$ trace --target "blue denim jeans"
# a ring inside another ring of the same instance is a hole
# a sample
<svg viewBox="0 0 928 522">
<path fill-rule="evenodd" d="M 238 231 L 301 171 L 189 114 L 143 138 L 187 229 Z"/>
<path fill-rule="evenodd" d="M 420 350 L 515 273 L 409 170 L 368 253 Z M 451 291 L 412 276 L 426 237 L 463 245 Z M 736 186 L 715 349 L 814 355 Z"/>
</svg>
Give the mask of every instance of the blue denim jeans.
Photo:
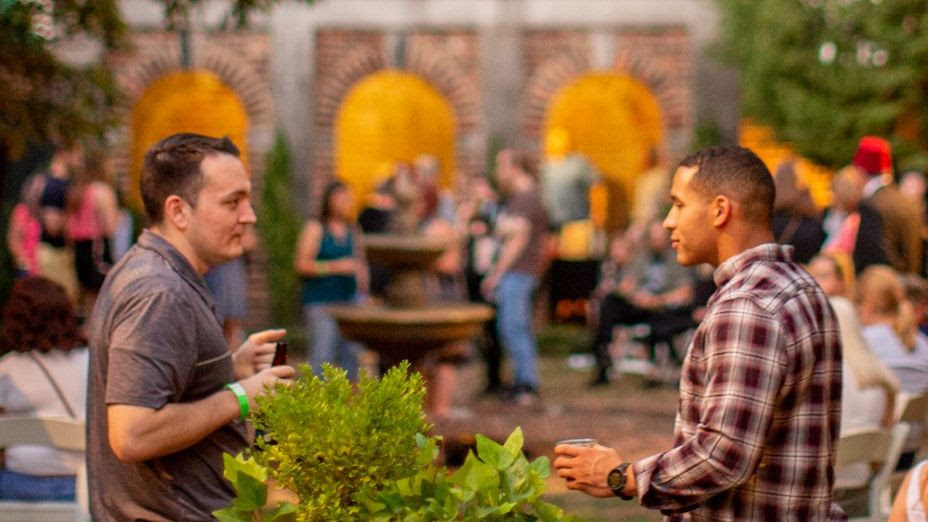
<svg viewBox="0 0 928 522">
<path fill-rule="evenodd" d="M 38 476 L 18 473 L 0 468 L 0 499 L 7 500 L 38 501 L 48 500 L 53 501 L 73 501 L 75 497 L 75 476 Z"/>
<path fill-rule="evenodd" d="M 538 282 L 536 277 L 520 272 L 508 272 L 501 277 L 496 292 L 498 310 L 497 323 L 499 337 L 514 368 L 514 385 L 538 389 L 537 367 L 537 343 L 534 331 L 533 316 L 533 294 Z"/>
<path fill-rule="evenodd" d="M 358 359 L 362 349 L 361 345 L 346 339 L 342 336 L 336 321 L 326 310 L 327 304 L 308 304 L 303 307 L 305 319 L 311 338 L 309 361 L 316 375 L 321 375 L 322 364 L 327 362 L 345 370 L 350 380 L 357 380 L 359 363 Z"/>
</svg>

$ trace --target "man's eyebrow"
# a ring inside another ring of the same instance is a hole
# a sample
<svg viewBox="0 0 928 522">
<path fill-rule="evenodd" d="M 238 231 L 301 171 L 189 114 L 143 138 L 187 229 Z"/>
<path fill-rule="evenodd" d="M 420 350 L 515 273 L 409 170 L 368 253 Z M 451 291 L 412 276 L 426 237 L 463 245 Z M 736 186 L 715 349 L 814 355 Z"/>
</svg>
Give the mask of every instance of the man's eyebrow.
<svg viewBox="0 0 928 522">
<path fill-rule="evenodd" d="M 226 200 L 230 200 L 248 196 L 249 192 L 245 190 L 239 190 L 225 195 L 220 199 Z"/>
</svg>

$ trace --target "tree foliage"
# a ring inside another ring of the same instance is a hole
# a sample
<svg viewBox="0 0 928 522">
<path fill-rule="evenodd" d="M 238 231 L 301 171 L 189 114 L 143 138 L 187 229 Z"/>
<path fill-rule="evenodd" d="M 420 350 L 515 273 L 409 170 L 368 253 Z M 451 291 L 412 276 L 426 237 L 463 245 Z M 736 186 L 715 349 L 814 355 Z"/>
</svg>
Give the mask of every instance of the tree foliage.
<svg viewBox="0 0 928 522">
<path fill-rule="evenodd" d="M 899 167 L 924 167 L 928 157 L 928 13 L 923 0 L 717 0 L 723 13 L 722 52 L 740 71 L 744 114 L 771 126 L 780 140 L 791 142 L 800 154 L 828 166 L 838 167 L 850 162 L 859 137 L 869 134 L 883 135 L 891 140 Z"/>
<path fill-rule="evenodd" d="M 76 67 L 62 62 L 53 51 L 56 42 L 80 35 L 92 35 L 109 48 L 118 46 L 125 31 L 115 0 L 100 0 L 91 2 L 22 0 L 0 0 L 0 82 L 0 144 L 17 157 L 29 143 L 72 142 L 85 136 L 99 134 L 112 123 L 109 108 L 115 103 L 115 90 L 110 73 L 99 65 L 86 68 Z"/>
</svg>

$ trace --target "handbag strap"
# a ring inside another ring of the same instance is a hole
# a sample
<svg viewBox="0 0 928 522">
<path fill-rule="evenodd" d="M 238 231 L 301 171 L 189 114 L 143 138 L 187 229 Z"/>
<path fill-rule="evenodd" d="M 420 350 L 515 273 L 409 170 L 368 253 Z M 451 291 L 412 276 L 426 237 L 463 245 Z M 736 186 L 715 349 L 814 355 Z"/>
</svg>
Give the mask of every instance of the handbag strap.
<svg viewBox="0 0 928 522">
<path fill-rule="evenodd" d="M 776 238 L 777 243 L 784 244 L 788 244 L 792 240 L 800 225 L 802 220 L 802 218 L 795 216 L 791 216 L 787 224 L 784 228 L 779 237 Z"/>
<path fill-rule="evenodd" d="M 77 417 L 73 409 L 56 381 L 52 376 L 48 369 L 34 353 L 30 352 L 29 355 L 32 360 L 36 363 L 45 375 L 47 379 L 54 389 L 55 392 L 65 408 L 68 414 L 72 419 L 76 419 Z"/>
</svg>

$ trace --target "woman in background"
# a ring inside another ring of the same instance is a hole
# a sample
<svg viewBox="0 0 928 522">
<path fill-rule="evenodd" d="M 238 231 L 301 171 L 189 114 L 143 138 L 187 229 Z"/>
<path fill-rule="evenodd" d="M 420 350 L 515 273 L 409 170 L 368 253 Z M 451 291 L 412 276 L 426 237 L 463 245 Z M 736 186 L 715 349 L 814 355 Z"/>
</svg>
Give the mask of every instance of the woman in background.
<svg viewBox="0 0 928 522">
<path fill-rule="evenodd" d="M 324 191 L 320 218 L 306 223 L 298 241 L 295 259 L 296 273 L 303 278 L 302 299 L 304 314 L 311 337 L 309 360 L 315 372 L 321 372 L 321 365 L 326 362 L 332 363 L 346 370 L 350 379 L 356 379 L 358 369 L 361 346 L 342 337 L 335 320 L 326 309 L 329 305 L 355 302 L 368 291 L 368 273 L 362 245 L 361 231 L 351 217 L 354 203 L 350 188 L 342 182 L 332 182 Z"/>
<path fill-rule="evenodd" d="M 83 160 L 75 172 L 67 198 L 67 235 L 73 247 L 76 275 L 81 288 L 83 316 L 87 321 L 93 309 L 98 292 L 113 261 L 110 245 L 110 240 L 114 234 L 119 218 L 119 210 L 115 191 L 108 183 L 103 151 L 96 148 L 87 148 L 83 155 Z"/>
<path fill-rule="evenodd" d="M 859 277 L 855 298 L 863 327 L 863 333 L 873 353 L 896 375 L 903 392 L 917 394 L 928 391 L 928 345 L 923 338 L 917 338 L 917 323 L 910 303 L 905 300 L 903 288 L 897 273 L 887 266 L 877 265 L 867 268 Z"/>
<path fill-rule="evenodd" d="M 74 310 L 63 288 L 50 280 L 40 277 L 30 277 L 16 281 L 2 313 L 4 329 L 0 341 L 0 349 L 4 354 L 0 361 L 0 407 L 6 415 L 63 417 L 84 421 L 85 413 L 88 351 L 80 334 Z M 74 500 L 75 476 L 84 458 L 83 452 L 63 451 L 42 446 L 17 445 L 6 448 L 4 466 L 0 471 L 0 498 L 10 500 Z"/>
</svg>

